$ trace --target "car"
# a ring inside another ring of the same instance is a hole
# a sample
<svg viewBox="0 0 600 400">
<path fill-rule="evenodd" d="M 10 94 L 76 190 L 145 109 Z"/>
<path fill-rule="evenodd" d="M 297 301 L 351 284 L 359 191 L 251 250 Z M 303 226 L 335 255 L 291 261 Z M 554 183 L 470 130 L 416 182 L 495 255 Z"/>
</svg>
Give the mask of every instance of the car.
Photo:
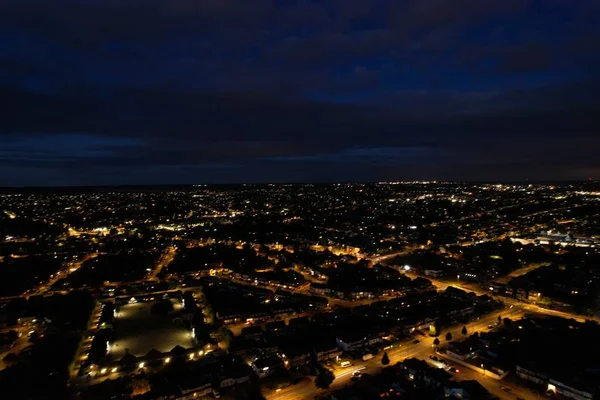
<svg viewBox="0 0 600 400">
<path fill-rule="evenodd" d="M 501 389 L 502 390 L 506 392 L 510 392 L 513 390 L 510 388 L 502 386 Z"/>
<path fill-rule="evenodd" d="M 354 381 L 355 381 L 359 380 L 362 376 L 363 375 L 362 372 L 358 371 L 354 371 L 351 376 L 351 380 Z"/>
<path fill-rule="evenodd" d="M 430 356 L 429 358 L 433 360 L 438 361 L 438 357 L 434 355 L 430 355 Z"/>
<path fill-rule="evenodd" d="M 460 372 L 459 369 L 458 369 L 454 367 L 449 367 L 448 370 L 449 372 L 454 373 L 458 373 Z"/>
<path fill-rule="evenodd" d="M 488 325 L 488 329 L 491 329 L 489 330 L 493 329 L 493 325 Z"/>
<path fill-rule="evenodd" d="M 415 344 L 420 343 L 420 340 L 418 339 L 416 339 L 411 343 Z"/>
</svg>

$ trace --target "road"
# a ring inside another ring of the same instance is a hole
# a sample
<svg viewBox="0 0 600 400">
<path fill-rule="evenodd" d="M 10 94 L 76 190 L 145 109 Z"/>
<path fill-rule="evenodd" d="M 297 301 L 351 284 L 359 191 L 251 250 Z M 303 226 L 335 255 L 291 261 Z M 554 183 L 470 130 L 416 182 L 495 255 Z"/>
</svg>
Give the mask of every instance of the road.
<svg viewBox="0 0 600 400">
<path fill-rule="evenodd" d="M 154 281 L 158 281 L 157 277 L 164 267 L 170 264 L 173 260 L 177 252 L 177 248 L 175 246 L 171 245 L 164 251 L 159 260 L 156 264 L 152 272 L 148 275 L 147 280 Z"/>
<path fill-rule="evenodd" d="M 389 253 L 382 255 L 370 257 L 364 257 L 367 258 L 375 264 L 390 258 L 411 254 L 413 252 L 417 249 L 426 249 L 430 247 L 428 246 L 423 245 L 421 246 L 416 246 L 413 248 L 408 248 L 401 251 L 390 253 Z"/>
<path fill-rule="evenodd" d="M 487 294 L 503 302 L 508 305 L 515 307 L 525 312 L 542 314 L 560 317 L 568 319 L 573 319 L 579 322 L 584 322 L 587 320 L 595 320 L 600 322 L 600 319 L 594 316 L 588 317 L 573 313 L 545 308 L 534 304 L 507 297 L 499 296 L 495 296 L 491 293 L 486 292 L 472 284 L 465 282 L 450 282 L 433 278 L 426 276 L 425 278 L 431 281 L 434 286 L 439 290 L 444 290 L 450 286 L 456 287 L 468 291 L 473 292 L 479 295 Z M 414 278 L 420 276 L 413 273 L 407 273 L 407 276 Z"/>
<path fill-rule="evenodd" d="M 478 331 L 488 331 L 488 326 L 497 323 L 498 316 L 517 320 L 529 313 L 537 313 L 575 319 L 580 322 L 584 322 L 586 318 L 576 314 L 543 308 L 533 304 L 525 303 L 511 298 L 497 297 L 511 307 L 489 314 L 468 324 L 467 329 L 469 334 Z M 529 400 L 538 399 L 539 395 L 522 387 L 514 385 L 506 381 L 499 381 L 464 367 L 458 366 L 460 373 L 455 376 L 457 380 L 467 380 L 474 379 L 481 383 L 492 394 L 500 399 L 514 400 L 517 396 Z M 432 351 L 433 338 L 427 337 L 420 337 L 420 343 L 413 343 L 409 340 L 403 343 L 397 348 L 387 351 L 392 365 L 407 358 L 414 357 L 427 360 Z M 267 392 L 263 393 L 268 399 L 295 400 L 313 398 L 326 392 L 316 388 L 312 379 L 276 392 Z M 382 368 L 379 356 L 371 360 L 355 362 L 354 367 L 343 370 L 334 371 L 335 379 L 329 391 L 340 388 L 351 383 L 351 374 L 357 370 L 370 374 L 377 374 Z M 447 282 L 427 277 L 439 290 L 444 290 L 449 286 L 454 286 L 467 291 L 472 291 L 479 295 L 484 294 L 482 290 L 465 283 L 459 283 Z M 445 332 L 450 331 L 455 339 L 463 337 L 460 331 L 463 325 L 457 325 L 448 330 L 444 330 L 440 340 L 444 343 Z M 503 387 L 510 389 L 510 392 L 502 390 Z M 414 278 L 416 274 L 407 274 Z"/>
<path fill-rule="evenodd" d="M 483 376 L 477 372 L 468 370 L 464 367 L 459 367 L 460 373 L 456 375 L 457 380 L 464 379 L 476 379 L 495 395 L 501 399 L 507 399 L 514 400 L 517 394 L 526 399 L 535 399 L 536 394 L 528 392 L 521 388 Z M 395 348 L 388 351 L 391 365 L 413 357 L 426 360 L 433 352 L 433 344 L 434 338 L 419 336 L 420 343 L 413 343 L 414 338 L 408 339 Z M 311 399 L 326 392 L 316 388 L 313 380 L 307 380 L 277 392 L 273 391 L 266 391 L 262 393 L 267 399 L 282 400 L 292 400 Z M 329 391 L 335 390 L 351 383 L 351 377 L 353 372 L 358 370 L 364 373 L 373 374 L 380 372 L 383 367 L 381 363 L 381 355 L 367 361 L 357 360 L 352 368 L 334 370 L 335 379 Z M 488 331 L 488 326 L 496 323 L 499 316 L 514 319 L 520 319 L 524 314 L 523 310 L 514 309 L 505 309 L 491 313 L 466 325 L 469 333 L 480 331 Z M 461 331 L 463 325 L 459 324 L 443 331 L 440 340 L 443 345 L 446 332 L 451 332 L 454 338 L 463 338 Z M 504 386 L 510 387 L 514 394 L 507 393 L 500 389 Z"/>
<path fill-rule="evenodd" d="M 495 282 L 500 283 L 504 283 L 504 284 L 508 283 L 512 279 L 524 275 L 541 267 L 549 263 L 533 263 L 525 267 L 517 269 L 502 277 L 495 280 Z"/>
</svg>

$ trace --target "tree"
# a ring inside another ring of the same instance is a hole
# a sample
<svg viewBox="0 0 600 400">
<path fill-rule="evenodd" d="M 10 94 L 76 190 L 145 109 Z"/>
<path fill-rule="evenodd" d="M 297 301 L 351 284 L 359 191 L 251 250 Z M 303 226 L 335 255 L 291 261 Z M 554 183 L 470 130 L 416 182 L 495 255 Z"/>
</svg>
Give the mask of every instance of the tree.
<svg viewBox="0 0 600 400">
<path fill-rule="evenodd" d="M 7 336 L 6 336 L 8 340 L 11 344 L 15 342 L 18 338 L 18 332 L 14 330 L 10 330 L 7 334 Z"/>
<path fill-rule="evenodd" d="M 445 337 L 447 341 L 448 341 L 452 340 L 452 334 L 449 332 L 448 331 Z"/>
<path fill-rule="evenodd" d="M 329 370 L 325 368 L 320 368 L 320 370 L 317 376 L 316 375 L 315 383 L 316 387 L 322 389 L 328 389 L 333 382 L 335 378 L 334 373 Z"/>
<path fill-rule="evenodd" d="M 503 322 L 505 326 L 509 326 L 512 325 L 512 320 L 509 318 L 504 318 Z"/>
<path fill-rule="evenodd" d="M 310 370 L 310 374 L 312 375 L 316 375 L 317 374 L 317 370 L 320 366 L 319 362 L 318 361 L 318 355 L 315 349 L 313 349 L 311 353 L 311 355 L 310 359 L 308 363 L 308 366 Z"/>
<path fill-rule="evenodd" d="M 382 365 L 386 366 L 389 365 L 390 361 L 389 356 L 387 352 L 384 352 L 384 353 L 381 360 Z"/>
<path fill-rule="evenodd" d="M 216 318 L 215 312 L 210 304 L 207 304 L 203 311 L 207 321 L 209 324 L 213 324 Z"/>
<path fill-rule="evenodd" d="M 440 345 L 440 341 L 439 338 L 435 338 L 435 340 L 433 342 L 434 346 L 438 346 Z"/>
<path fill-rule="evenodd" d="M 462 331 L 461 329 L 461 333 L 462 335 L 466 335 L 467 334 L 467 330 L 466 326 L 463 326 Z"/>
<path fill-rule="evenodd" d="M 231 345 L 234 336 L 232 332 L 228 329 L 223 326 L 218 329 L 218 334 L 220 337 L 222 349 L 223 348 L 227 351 Z"/>
<path fill-rule="evenodd" d="M 435 337 L 439 335 L 439 325 L 437 321 L 435 322 L 429 326 L 429 332 L 430 336 Z"/>
<path fill-rule="evenodd" d="M 13 353 L 9 353 L 5 356 L 4 356 L 3 360 L 5 364 L 10 366 L 15 364 L 18 362 L 19 358 L 17 354 Z"/>
<path fill-rule="evenodd" d="M 151 313 L 157 315 L 161 315 L 165 316 L 172 312 L 174 308 L 172 302 L 169 300 L 160 300 L 162 301 L 157 301 L 151 305 Z"/>
</svg>

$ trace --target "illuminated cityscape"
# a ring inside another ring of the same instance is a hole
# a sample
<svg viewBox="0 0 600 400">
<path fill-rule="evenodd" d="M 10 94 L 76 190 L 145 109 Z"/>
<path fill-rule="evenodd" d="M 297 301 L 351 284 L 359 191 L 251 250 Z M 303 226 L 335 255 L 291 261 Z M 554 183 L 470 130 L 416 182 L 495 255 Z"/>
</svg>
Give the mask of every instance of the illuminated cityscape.
<svg viewBox="0 0 600 400">
<path fill-rule="evenodd" d="M 400 398 L 408 393 L 421 398 L 456 396 L 466 398 L 534 398 L 544 394 L 595 396 L 598 386 L 590 365 L 576 359 L 579 350 L 596 359 L 594 341 L 598 334 L 600 275 L 596 268 L 600 255 L 600 188 L 596 182 L 561 184 L 466 184 L 446 182 L 401 182 L 370 184 L 221 185 L 43 190 L 5 190 L 0 196 L 1 260 L 2 386 L 39 378 L 40 385 L 29 390 L 53 391 L 55 397 L 178 399 L 202 397 L 297 399 L 306 398 L 351 398 L 352 393 Z"/>
<path fill-rule="evenodd" d="M 12 0 L 0 4 L 0 400 L 600 400 L 600 98 L 600 0 Z"/>
</svg>

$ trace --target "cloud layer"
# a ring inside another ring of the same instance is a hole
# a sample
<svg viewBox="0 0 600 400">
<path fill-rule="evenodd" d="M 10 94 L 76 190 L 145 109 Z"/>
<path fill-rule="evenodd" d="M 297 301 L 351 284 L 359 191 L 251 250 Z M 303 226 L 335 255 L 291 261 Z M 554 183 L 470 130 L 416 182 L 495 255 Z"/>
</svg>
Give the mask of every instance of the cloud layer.
<svg viewBox="0 0 600 400">
<path fill-rule="evenodd" d="M 600 163 L 593 150 L 600 148 L 599 119 L 600 24 L 594 19 L 600 12 L 598 1 L 532 0 L 485 2 L 475 0 L 331 1 L 149 0 L 142 3 L 122 0 L 49 2 L 40 0 L 0 1 L 0 69 L 0 165 L 3 170 L 0 185 L 38 185 L 306 181 L 367 181 L 408 179 L 496 180 L 503 179 L 598 179 Z"/>
</svg>

